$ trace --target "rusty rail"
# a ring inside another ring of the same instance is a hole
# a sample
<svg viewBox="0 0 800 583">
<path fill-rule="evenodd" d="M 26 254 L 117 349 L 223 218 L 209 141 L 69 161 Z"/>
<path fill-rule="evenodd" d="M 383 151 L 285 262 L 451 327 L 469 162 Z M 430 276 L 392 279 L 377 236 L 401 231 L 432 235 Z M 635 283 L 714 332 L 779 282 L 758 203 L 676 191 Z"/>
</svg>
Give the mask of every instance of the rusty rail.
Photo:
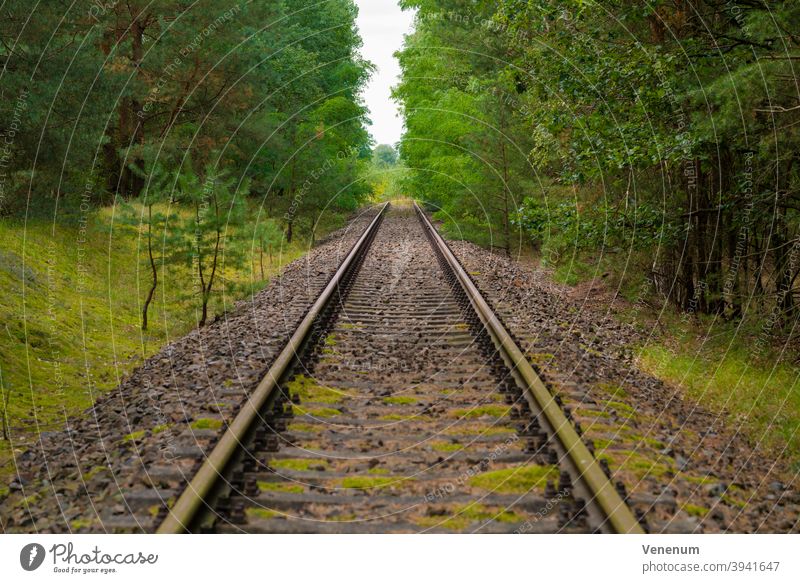
<svg viewBox="0 0 800 583">
<path fill-rule="evenodd" d="M 255 390 L 249 397 L 171 509 L 155 532 L 162 534 L 177 534 L 189 531 L 196 525 L 198 514 L 205 509 L 208 496 L 221 479 L 234 454 L 245 445 L 246 436 L 253 426 L 261 417 L 261 412 L 276 392 L 280 384 L 290 370 L 313 330 L 315 321 L 327 306 L 336 293 L 340 283 L 359 257 L 366 253 L 389 204 L 385 203 L 345 258 L 323 291 L 311 307 L 304 318 Z"/>
<path fill-rule="evenodd" d="M 500 354 L 526 397 L 533 411 L 539 411 L 561 448 L 567 455 L 580 481 L 587 491 L 591 502 L 597 507 L 608 530 L 618 533 L 634 533 L 643 534 L 643 530 L 630 508 L 621 497 L 597 461 L 583 442 L 575 429 L 510 334 L 483 297 L 447 244 L 415 202 L 415 209 L 434 246 L 442 255 L 453 272 Z"/>
</svg>

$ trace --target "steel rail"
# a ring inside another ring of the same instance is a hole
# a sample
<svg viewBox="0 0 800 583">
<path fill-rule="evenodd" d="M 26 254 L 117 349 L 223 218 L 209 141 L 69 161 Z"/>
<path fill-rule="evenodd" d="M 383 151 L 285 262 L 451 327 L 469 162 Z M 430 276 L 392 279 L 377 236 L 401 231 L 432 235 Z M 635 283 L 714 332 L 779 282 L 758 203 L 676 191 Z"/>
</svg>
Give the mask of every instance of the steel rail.
<svg viewBox="0 0 800 583">
<path fill-rule="evenodd" d="M 269 401 L 295 361 L 306 340 L 313 330 L 316 318 L 322 313 L 335 293 L 340 283 L 358 257 L 368 249 L 368 243 L 375 232 L 389 203 L 385 203 L 345 258 L 323 291 L 311 307 L 304 318 L 259 384 L 243 405 L 218 442 L 213 448 L 156 531 L 160 534 L 179 534 L 189 531 L 203 507 L 207 497 L 223 474 L 227 466 L 238 449 L 243 447 L 246 437 L 252 426 L 260 417 L 260 412 Z"/>
<path fill-rule="evenodd" d="M 529 403 L 539 410 L 552 430 L 555 438 L 567 454 L 579 478 L 588 490 L 593 502 L 599 507 L 612 532 L 644 534 L 643 530 L 630 508 L 623 500 L 597 461 L 583 442 L 577 432 L 521 350 L 484 298 L 449 247 L 416 202 L 415 209 L 424 227 L 430 233 L 431 239 L 453 271 L 474 309 L 492 338 L 497 349 L 528 398 Z"/>
</svg>

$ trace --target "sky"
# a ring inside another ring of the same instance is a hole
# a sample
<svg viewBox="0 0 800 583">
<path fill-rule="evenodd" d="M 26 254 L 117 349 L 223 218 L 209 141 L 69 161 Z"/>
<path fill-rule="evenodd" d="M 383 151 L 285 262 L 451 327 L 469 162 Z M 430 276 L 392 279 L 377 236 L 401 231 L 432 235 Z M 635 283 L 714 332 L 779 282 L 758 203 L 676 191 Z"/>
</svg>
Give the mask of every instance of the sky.
<svg viewBox="0 0 800 583">
<path fill-rule="evenodd" d="M 364 93 L 364 99 L 370 111 L 370 117 L 372 121 L 371 132 L 377 144 L 394 144 L 400 140 L 403 127 L 397 106 L 390 98 L 391 88 L 399 82 L 400 66 L 392 54 L 402 47 L 403 35 L 411 31 L 413 16 L 413 12 L 402 12 L 396 0 L 356 0 L 359 10 L 358 25 L 363 41 L 362 56 L 378 67 Z"/>
</svg>

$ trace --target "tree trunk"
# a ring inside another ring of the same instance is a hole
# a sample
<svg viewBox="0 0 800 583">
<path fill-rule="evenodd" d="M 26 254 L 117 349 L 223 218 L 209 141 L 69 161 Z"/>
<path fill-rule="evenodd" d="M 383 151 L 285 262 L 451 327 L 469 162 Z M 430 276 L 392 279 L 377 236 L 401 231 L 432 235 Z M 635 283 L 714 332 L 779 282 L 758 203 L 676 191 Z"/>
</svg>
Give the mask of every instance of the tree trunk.
<svg viewBox="0 0 800 583">
<path fill-rule="evenodd" d="M 263 261 L 264 251 L 263 239 L 260 243 L 259 250 L 259 262 L 260 266 L 261 278 L 262 282 L 265 278 L 264 265 Z"/>
<path fill-rule="evenodd" d="M 8 410 L 8 404 L 10 395 L 10 391 L 5 388 L 2 377 L 2 371 L 0 371 L 0 391 L 3 391 L 0 395 L 0 404 L 2 404 L 2 416 L 0 416 L 0 431 L 2 434 L 2 438 L 7 441 L 10 439 L 9 431 Z"/>
<path fill-rule="evenodd" d="M 205 325 L 207 320 L 207 316 L 208 310 L 207 311 L 208 301 L 208 296 L 203 292 L 202 299 L 202 305 L 201 318 L 198 325 L 199 328 L 203 328 Z"/>
<path fill-rule="evenodd" d="M 148 310 L 158 284 L 158 279 L 157 268 L 154 259 L 152 249 L 152 205 L 148 205 L 148 218 L 149 222 L 148 227 L 148 252 L 150 265 L 152 272 L 152 284 L 143 307 L 142 318 L 142 330 L 147 330 L 148 324 Z"/>
</svg>

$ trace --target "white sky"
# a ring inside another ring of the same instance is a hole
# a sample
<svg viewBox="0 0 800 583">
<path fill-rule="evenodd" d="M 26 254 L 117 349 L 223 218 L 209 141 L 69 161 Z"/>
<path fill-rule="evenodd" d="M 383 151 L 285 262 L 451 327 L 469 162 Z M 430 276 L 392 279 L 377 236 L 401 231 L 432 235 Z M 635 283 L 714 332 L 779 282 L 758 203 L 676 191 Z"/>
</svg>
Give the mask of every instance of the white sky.
<svg viewBox="0 0 800 583">
<path fill-rule="evenodd" d="M 356 0 L 359 10 L 358 25 L 363 40 L 362 55 L 376 66 L 377 70 L 364 92 L 364 99 L 370 111 L 370 117 L 372 121 L 371 132 L 377 144 L 394 144 L 400 140 L 403 128 L 397 107 L 390 97 L 391 88 L 398 83 L 400 72 L 399 64 L 393 56 L 394 52 L 401 48 L 404 34 L 410 32 L 413 19 L 413 12 L 402 11 L 395 0 Z"/>
</svg>

